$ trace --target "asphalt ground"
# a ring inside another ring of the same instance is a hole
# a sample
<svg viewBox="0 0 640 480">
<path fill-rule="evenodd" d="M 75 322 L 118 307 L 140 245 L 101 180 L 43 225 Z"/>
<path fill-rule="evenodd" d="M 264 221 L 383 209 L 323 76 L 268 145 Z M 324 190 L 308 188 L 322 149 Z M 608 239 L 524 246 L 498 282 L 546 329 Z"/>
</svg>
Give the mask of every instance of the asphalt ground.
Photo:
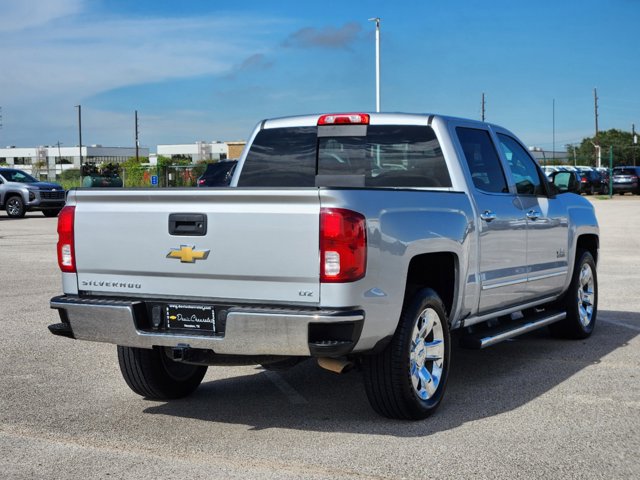
<svg viewBox="0 0 640 480">
<path fill-rule="evenodd" d="M 558 341 L 542 330 L 479 352 L 454 347 L 447 396 L 435 416 L 420 422 L 393 421 L 377 416 L 368 405 L 361 376 L 355 371 L 341 376 L 322 370 L 309 360 L 284 373 L 267 372 L 258 367 L 210 367 L 204 382 L 192 397 L 170 403 L 145 400 L 130 391 L 121 377 L 114 345 L 75 341 L 50 335 L 46 325 L 58 322 L 56 312 L 49 309 L 49 298 L 60 293 L 60 280 L 55 258 L 56 220 L 34 213 L 19 221 L 0 213 L 0 325 L 3 343 L 0 353 L 0 477 L 14 479 L 132 478 L 229 479 L 512 478 L 640 479 L 640 197 L 594 200 L 601 226 L 599 321 L 593 336 L 585 341 Z"/>
</svg>

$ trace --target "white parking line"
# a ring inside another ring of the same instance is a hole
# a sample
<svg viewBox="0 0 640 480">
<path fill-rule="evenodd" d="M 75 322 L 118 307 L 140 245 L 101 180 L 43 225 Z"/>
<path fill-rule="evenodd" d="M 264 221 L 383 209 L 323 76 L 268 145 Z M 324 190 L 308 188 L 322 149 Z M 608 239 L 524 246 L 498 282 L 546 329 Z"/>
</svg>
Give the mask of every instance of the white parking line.
<svg viewBox="0 0 640 480">
<path fill-rule="evenodd" d="M 625 327 L 632 330 L 639 331 L 640 331 L 640 326 L 618 321 L 611 320 L 607 319 L 603 319 L 599 318 L 598 321 L 611 324 L 618 326 Z"/>
<path fill-rule="evenodd" d="M 291 404 L 295 404 L 300 405 L 308 403 L 305 398 L 301 395 L 285 380 L 276 372 L 267 370 L 266 369 L 264 373 L 270 381 L 286 396 Z"/>
</svg>

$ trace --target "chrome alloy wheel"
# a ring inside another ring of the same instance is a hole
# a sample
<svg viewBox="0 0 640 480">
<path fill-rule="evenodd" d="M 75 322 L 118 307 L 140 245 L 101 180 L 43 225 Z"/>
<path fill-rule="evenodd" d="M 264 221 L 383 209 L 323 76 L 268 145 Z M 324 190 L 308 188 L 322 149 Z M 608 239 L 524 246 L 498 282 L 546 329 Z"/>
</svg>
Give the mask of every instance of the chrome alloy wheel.
<svg viewBox="0 0 640 480">
<path fill-rule="evenodd" d="M 582 267 L 579 276 L 577 294 L 578 312 L 580 323 L 585 327 L 589 325 L 593 316 L 593 310 L 595 299 L 595 293 L 594 288 L 595 284 L 593 272 L 589 264 L 585 263 Z"/>
<path fill-rule="evenodd" d="M 423 400 L 429 400 L 435 393 L 440 383 L 443 371 L 445 351 L 443 327 L 439 316 L 433 308 L 426 308 L 419 316 L 414 326 L 411 338 L 409 361 L 411 380 L 415 393 Z"/>
<path fill-rule="evenodd" d="M 16 216 L 20 214 L 21 209 L 21 205 L 19 200 L 15 197 L 12 197 L 7 203 L 7 213 L 11 216 Z"/>
</svg>

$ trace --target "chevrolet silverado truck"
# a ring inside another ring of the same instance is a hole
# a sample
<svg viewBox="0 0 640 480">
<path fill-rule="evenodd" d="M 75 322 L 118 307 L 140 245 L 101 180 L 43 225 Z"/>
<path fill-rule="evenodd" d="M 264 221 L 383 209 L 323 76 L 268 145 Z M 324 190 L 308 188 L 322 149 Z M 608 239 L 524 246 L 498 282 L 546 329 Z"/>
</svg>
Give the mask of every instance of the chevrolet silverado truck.
<svg viewBox="0 0 640 480">
<path fill-rule="evenodd" d="M 65 192 L 62 186 L 55 183 L 41 182 L 25 172 L 11 168 L 0 167 L 0 207 L 6 210 L 8 216 L 12 218 L 22 218 L 27 211 L 42 211 L 46 217 L 56 217 L 65 204 Z"/>
<path fill-rule="evenodd" d="M 553 335 L 582 339 L 590 336 L 596 323 L 599 228 L 592 204 L 574 193 L 579 186 L 569 172 L 550 183 L 522 143 L 511 132 L 496 125 L 437 115 L 355 113 L 310 115 L 260 121 L 243 152 L 229 188 L 169 189 L 80 189 L 72 191 L 59 217 L 57 250 L 64 294 L 50 300 L 62 322 L 49 326 L 51 333 L 76 339 L 116 344 L 122 377 L 136 394 L 156 400 L 184 397 L 199 387 L 208 366 L 260 364 L 267 369 L 281 369 L 313 356 L 321 366 L 338 371 L 354 365 L 362 371 L 366 393 L 373 409 L 384 417 L 419 420 L 431 414 L 442 401 L 450 368 L 452 336 L 469 348 L 483 348 L 547 325 Z"/>
</svg>

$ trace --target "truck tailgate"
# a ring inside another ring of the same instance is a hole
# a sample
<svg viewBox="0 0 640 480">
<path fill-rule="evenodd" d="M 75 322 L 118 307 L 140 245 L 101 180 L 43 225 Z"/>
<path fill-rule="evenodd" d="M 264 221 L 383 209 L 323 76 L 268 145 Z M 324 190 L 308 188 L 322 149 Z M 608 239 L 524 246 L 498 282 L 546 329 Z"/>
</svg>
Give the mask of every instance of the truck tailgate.
<svg viewBox="0 0 640 480">
<path fill-rule="evenodd" d="M 70 196 L 70 204 L 76 203 L 75 223 L 76 257 L 79 290 L 99 294 L 151 297 L 265 301 L 309 304 L 319 302 L 319 198 L 317 189 L 233 189 L 154 190 L 152 196 L 146 190 L 79 190 Z M 170 235 L 170 214 L 196 214 L 206 219 L 206 234 Z"/>
</svg>

